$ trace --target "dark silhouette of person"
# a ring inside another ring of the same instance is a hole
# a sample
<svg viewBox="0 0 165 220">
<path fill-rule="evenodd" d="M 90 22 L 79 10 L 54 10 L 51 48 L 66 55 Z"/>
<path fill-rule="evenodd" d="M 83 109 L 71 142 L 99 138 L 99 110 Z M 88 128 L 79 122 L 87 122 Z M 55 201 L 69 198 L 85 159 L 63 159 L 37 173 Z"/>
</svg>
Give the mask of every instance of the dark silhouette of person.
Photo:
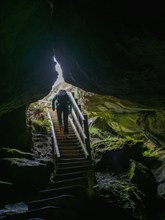
<svg viewBox="0 0 165 220">
<path fill-rule="evenodd" d="M 64 135 L 67 135 L 67 138 L 69 133 L 68 130 L 68 117 L 72 110 L 72 102 L 69 96 L 66 91 L 67 90 L 62 89 L 53 97 L 52 102 L 52 106 L 53 112 L 56 109 L 58 121 L 59 127 L 59 129 L 61 133 L 64 132 Z"/>
</svg>

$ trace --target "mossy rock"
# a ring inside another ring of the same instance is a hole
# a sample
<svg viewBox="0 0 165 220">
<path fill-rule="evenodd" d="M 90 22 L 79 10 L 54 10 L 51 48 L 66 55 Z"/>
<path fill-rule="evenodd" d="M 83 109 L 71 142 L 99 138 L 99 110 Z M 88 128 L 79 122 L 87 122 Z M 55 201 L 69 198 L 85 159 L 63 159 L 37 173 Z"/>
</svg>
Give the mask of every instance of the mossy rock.
<svg viewBox="0 0 165 220">
<path fill-rule="evenodd" d="M 5 158 L 25 158 L 32 159 L 34 158 L 34 154 L 29 152 L 25 152 L 18 149 L 12 148 L 0 148 L 0 159 Z"/>
<path fill-rule="evenodd" d="M 137 161 L 131 160 L 130 169 L 129 167 L 128 177 L 131 182 L 137 185 L 140 190 L 145 194 L 148 196 L 154 197 L 156 195 L 157 185 L 156 180 L 153 174 L 150 169 L 145 166 Z"/>
<path fill-rule="evenodd" d="M 131 159 L 140 160 L 142 157 L 142 150 L 143 144 L 141 141 L 135 140 L 137 141 L 131 140 L 123 139 L 119 139 L 113 142 L 112 141 L 112 140 L 101 141 L 93 146 L 92 151 L 92 153 L 95 165 L 94 167 L 96 171 L 101 171 L 106 172 L 104 171 L 114 172 L 118 174 L 124 172 L 129 168 L 130 162 Z"/>
</svg>

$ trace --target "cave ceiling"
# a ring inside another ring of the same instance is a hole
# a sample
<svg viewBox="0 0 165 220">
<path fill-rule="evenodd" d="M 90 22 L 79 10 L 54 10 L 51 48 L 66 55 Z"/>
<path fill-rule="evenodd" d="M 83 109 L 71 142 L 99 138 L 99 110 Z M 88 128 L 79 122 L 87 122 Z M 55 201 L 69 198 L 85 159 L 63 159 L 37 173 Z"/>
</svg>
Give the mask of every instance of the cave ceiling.
<svg viewBox="0 0 165 220">
<path fill-rule="evenodd" d="M 129 1 L 120 2 L 116 1 L 105 2 L 79 1 L 69 1 L 23 0 L 7 1 L 2 0 L 0 4 L 1 17 L 0 28 L 1 37 L 0 50 L 1 63 L 0 61 L 1 75 L 0 88 L 1 92 L 0 115 L 41 98 L 48 94 L 57 77 L 54 66 L 53 58 L 53 48 L 56 57 L 62 68 L 65 81 L 88 91 L 137 102 L 146 105 L 152 105 L 164 106 L 165 96 L 165 40 L 164 35 L 165 31 L 164 20 L 165 15 L 164 10 L 164 5 L 158 2 L 146 4 L 134 4 Z"/>
<path fill-rule="evenodd" d="M 1 71 L 0 90 L 0 115 L 13 111 L 13 110 L 42 98 L 50 91 L 53 84 L 57 77 L 57 72 L 55 72 L 55 65 L 53 59 L 53 52 L 51 28 L 51 9 L 47 1 L 20 0 L 10 1 L 1 0 L 0 5 L 0 33 L 1 37 L 0 48 L 0 67 Z"/>
<path fill-rule="evenodd" d="M 116 1 L 101 2 L 101 3 L 82 1 L 78 3 L 73 0 L 74 4 L 67 3 L 63 1 L 55 1 L 55 5 L 53 17 L 55 36 L 55 41 L 54 45 L 57 58 L 62 66 L 64 77 L 66 81 L 85 90 L 100 94 L 113 96 L 151 106 L 164 105 L 165 97 L 165 90 L 164 86 L 165 80 L 165 47 L 164 4 L 159 3 L 139 3 L 133 3 L 130 1 L 124 1 L 123 3 Z"/>
</svg>

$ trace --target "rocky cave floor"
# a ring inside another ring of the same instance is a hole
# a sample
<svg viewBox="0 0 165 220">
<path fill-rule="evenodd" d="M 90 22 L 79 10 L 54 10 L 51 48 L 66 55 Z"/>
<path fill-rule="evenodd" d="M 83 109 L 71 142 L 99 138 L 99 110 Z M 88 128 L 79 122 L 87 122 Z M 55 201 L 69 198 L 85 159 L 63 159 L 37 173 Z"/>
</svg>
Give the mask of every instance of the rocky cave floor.
<svg viewBox="0 0 165 220">
<path fill-rule="evenodd" d="M 150 204 L 151 202 L 147 201 L 144 192 L 150 193 L 147 188 L 152 189 L 155 183 L 151 175 L 150 171 L 134 161 L 132 163 L 132 169 L 134 173 L 134 177 L 132 176 L 133 185 L 126 175 L 115 175 L 115 172 L 107 171 L 100 171 L 105 168 L 103 167 L 108 165 L 109 158 L 112 158 L 113 154 L 120 153 L 122 152 L 122 161 L 126 156 L 126 160 L 130 148 L 128 144 L 133 144 L 131 139 L 121 143 L 123 148 L 110 150 L 106 149 L 105 142 L 101 143 L 98 134 L 93 134 L 93 139 L 91 135 L 91 140 L 94 144 L 97 138 L 97 143 L 93 145 L 92 154 L 93 152 L 93 160 L 95 164 L 95 170 L 97 183 L 94 187 L 94 191 L 95 195 L 90 206 L 90 214 L 95 213 L 100 218 L 104 215 L 112 214 L 116 217 L 111 217 L 111 219 L 120 219 L 121 216 L 125 216 L 129 219 L 134 220 L 149 220 L 153 213 L 154 220 L 164 220 L 164 212 L 162 207 L 155 203 L 155 207 L 151 203 L 149 206 L 146 211 L 143 202 Z M 20 155 L 18 162 L 23 161 L 26 165 L 37 164 L 39 168 L 39 172 L 31 174 L 30 170 L 24 172 L 24 176 L 20 177 L 20 183 L 26 175 L 30 175 L 29 181 L 23 187 L 19 184 L 13 198 L 13 197 L 6 194 L 3 194 L 10 198 L 1 204 L 0 209 L 0 218 L 4 216 L 7 213 L 16 213 L 25 212 L 29 209 L 27 203 L 35 197 L 37 190 L 32 187 L 37 183 L 40 189 L 45 189 L 49 181 L 52 181 L 53 171 L 52 167 L 53 165 L 53 153 L 51 136 L 51 132 L 45 131 L 46 120 L 44 125 L 36 125 L 36 121 L 33 120 L 33 127 L 31 128 L 32 138 L 32 146 L 31 151 L 24 154 L 22 159 L 22 152 L 17 152 L 17 150 L 12 150 L 13 158 Z M 136 149 L 140 147 L 139 142 L 132 145 L 132 153 L 137 156 Z M 161 217 L 152 211 L 161 208 Z M 38 118 L 43 117 L 43 112 L 37 110 Z M 111 144 L 116 143 L 117 138 L 115 135 L 115 138 L 111 139 Z M 143 194 L 137 187 L 137 185 L 143 189 Z M 152 212 L 146 215 L 145 211 Z M 153 158 L 148 158 L 151 163 Z M 38 183 L 44 181 L 43 185 Z M 46 166 L 46 174 L 45 174 L 45 164 Z M 160 205 L 162 206 L 163 200 Z M 138 177 L 136 180 L 136 174 Z M 140 182 L 137 182 L 139 178 Z"/>
<path fill-rule="evenodd" d="M 52 150 L 51 137 L 49 133 L 48 134 L 44 134 L 34 133 L 32 138 L 33 142 L 33 146 L 31 150 L 31 152 L 34 156 L 36 162 L 37 160 L 39 163 L 46 164 L 50 164 L 51 167 L 53 163 L 52 152 L 54 151 Z M 33 199 L 33 195 L 35 198 L 35 194 L 38 193 L 35 191 L 28 195 L 29 189 L 28 191 L 28 186 L 27 184 L 27 188 L 22 188 L 16 193 L 18 193 L 15 198 L 11 198 L 11 202 L 10 200 L 5 202 L 5 203 L 0 206 L 0 218 L 4 216 L 5 213 L 19 213 L 28 211 L 28 207 L 27 203 L 29 199 L 30 200 Z M 50 174 L 50 178 L 48 181 L 48 182 L 53 180 L 52 179 L 53 172 L 51 176 Z M 37 178 L 37 176 L 35 177 L 33 176 L 32 178 Z"/>
</svg>

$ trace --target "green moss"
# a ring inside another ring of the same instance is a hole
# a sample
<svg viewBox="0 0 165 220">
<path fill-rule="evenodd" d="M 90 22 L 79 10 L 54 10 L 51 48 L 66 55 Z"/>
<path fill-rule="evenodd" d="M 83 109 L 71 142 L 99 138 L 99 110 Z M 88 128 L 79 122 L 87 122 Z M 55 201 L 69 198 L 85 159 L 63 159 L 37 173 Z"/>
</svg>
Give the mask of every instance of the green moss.
<svg viewBox="0 0 165 220">
<path fill-rule="evenodd" d="M 153 157 L 158 158 L 162 155 L 164 155 L 165 151 L 158 149 L 148 149 L 144 151 L 143 154 L 144 157 Z"/>
<path fill-rule="evenodd" d="M 30 105 L 28 110 L 27 113 L 27 123 L 30 124 L 31 124 L 33 132 L 35 132 L 46 133 L 51 131 L 51 124 L 47 116 L 47 113 L 45 108 L 43 104 L 38 102 L 35 102 Z"/>
<path fill-rule="evenodd" d="M 114 115 L 108 112 L 101 111 L 99 112 L 90 112 L 88 116 L 90 118 L 95 117 L 96 116 L 101 118 L 110 119 L 114 117 Z"/>
<path fill-rule="evenodd" d="M 126 136 L 128 137 L 124 138 L 126 137 L 111 136 L 109 136 L 107 137 L 91 144 L 91 147 L 96 149 L 99 148 L 104 148 L 109 150 L 116 149 L 120 149 L 122 148 L 124 144 L 128 144 L 131 148 L 131 146 L 136 144 L 137 142 L 141 142 L 142 144 L 143 140 L 137 140 L 131 137 Z"/>
<path fill-rule="evenodd" d="M 14 148 L 1 148 L 0 151 L 0 159 L 7 158 L 13 158 L 11 159 L 18 158 L 25 158 L 32 159 L 34 155 L 31 153 L 26 151 L 22 151 Z"/>
<path fill-rule="evenodd" d="M 146 178 L 151 178 L 148 176 L 152 176 L 150 174 L 149 168 L 148 168 L 144 165 L 143 164 L 138 162 L 131 159 L 131 163 L 130 168 L 128 172 L 128 177 L 131 182 L 133 179 L 137 179 L 137 177 L 139 180 L 141 175 L 143 179 Z M 136 175 L 135 173 L 136 171 Z M 136 176 L 138 175 L 138 177 Z"/>
<path fill-rule="evenodd" d="M 51 124 L 49 120 L 47 119 L 40 120 L 38 119 L 34 119 L 33 122 L 33 124 L 36 130 L 38 128 L 40 130 L 47 130 L 49 132 L 51 129 Z"/>
<path fill-rule="evenodd" d="M 134 201 L 142 201 L 141 192 L 139 191 L 138 190 L 136 186 L 132 185 L 124 185 L 123 191 L 127 192 L 127 194 L 129 194 L 130 199 Z"/>
<path fill-rule="evenodd" d="M 104 185 L 102 183 L 102 189 L 104 188 L 106 190 L 102 190 L 102 194 L 106 197 L 108 197 L 109 194 L 109 200 L 110 202 L 114 202 L 115 201 L 116 206 L 129 209 L 133 208 L 133 207 L 141 205 L 143 201 L 143 195 L 139 189 L 133 184 L 123 180 L 119 180 L 115 179 L 113 181 L 112 179 L 110 184 Z"/>
<path fill-rule="evenodd" d="M 12 148 L 6 148 L 7 152 L 8 153 L 12 156 L 15 157 L 19 156 L 18 157 L 24 156 L 22 157 L 27 156 L 29 156 L 27 155 L 32 156 L 32 154 L 30 153 L 21 151 L 17 149 L 12 149 L 14 148 L 10 149 Z"/>
<path fill-rule="evenodd" d="M 93 137 L 97 137 L 101 139 L 105 138 L 104 137 L 102 130 L 98 128 L 94 127 L 90 127 L 89 130 L 90 135 Z"/>
<path fill-rule="evenodd" d="M 129 136 L 125 136 L 126 139 L 134 142 L 143 142 L 145 140 L 141 139 L 137 139 L 134 137 Z"/>
<path fill-rule="evenodd" d="M 135 165 L 134 161 L 132 161 L 130 167 L 128 174 L 129 181 L 130 180 L 131 180 L 135 174 L 134 172 L 135 170 L 136 165 Z"/>
</svg>

